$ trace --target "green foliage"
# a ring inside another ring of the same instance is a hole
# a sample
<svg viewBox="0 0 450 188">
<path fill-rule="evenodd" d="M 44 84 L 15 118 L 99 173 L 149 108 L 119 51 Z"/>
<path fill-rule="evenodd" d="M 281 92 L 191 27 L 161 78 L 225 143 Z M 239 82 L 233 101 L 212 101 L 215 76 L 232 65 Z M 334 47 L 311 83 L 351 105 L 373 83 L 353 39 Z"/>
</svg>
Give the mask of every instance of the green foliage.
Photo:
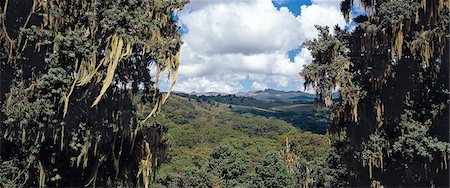
<svg viewBox="0 0 450 188">
<path fill-rule="evenodd" d="M 243 155 L 233 148 L 229 146 L 219 146 L 213 150 L 210 156 L 207 167 L 208 172 L 212 173 L 213 179 L 219 178 L 218 184 L 222 186 L 227 187 L 245 186 L 244 182 L 248 182 L 249 177 L 248 160 L 247 156 Z"/>
<path fill-rule="evenodd" d="M 290 146 L 292 151 L 297 154 L 302 160 L 309 161 L 314 161 L 318 163 L 324 163 L 330 151 L 331 147 L 329 141 L 329 137 L 326 135 L 318 135 L 313 133 L 307 132 L 300 134 L 296 131 L 292 132 L 289 132 L 278 137 L 278 141 L 281 145 L 285 143 L 286 138 L 288 138 Z"/>
<path fill-rule="evenodd" d="M 339 150 L 334 147 L 325 154 L 322 154 L 326 156 L 324 161 L 314 161 L 302 160 L 297 167 L 294 172 L 299 186 L 304 187 L 348 187 L 349 170 L 346 166 L 341 154 L 344 153 L 343 148 L 339 148 Z"/>
<path fill-rule="evenodd" d="M 8 161 L 2 161 L 0 164 L 0 186 L 1 184 L 4 188 L 5 187 L 9 185 L 16 187 L 23 186 L 21 182 L 24 182 L 27 178 L 28 180 L 28 175 L 19 169 L 18 165 L 19 161 L 17 160 L 10 160 Z"/>
<path fill-rule="evenodd" d="M 266 100 L 260 100 L 250 97 L 244 97 L 233 95 L 199 96 L 184 94 L 175 94 L 180 96 L 195 100 L 202 103 L 211 104 L 211 105 L 217 102 L 231 105 L 227 106 L 235 113 L 244 114 L 250 114 L 272 118 L 280 119 L 292 124 L 296 127 L 304 131 L 309 131 L 314 133 L 323 134 L 325 133 L 329 125 L 328 114 L 329 116 L 329 111 L 323 108 L 314 110 L 314 99 L 309 96 L 299 100 L 290 100 L 282 101 L 276 100 L 272 101 Z M 241 130 L 245 131 L 245 125 L 243 125 Z M 174 115 L 173 118 L 177 118 Z"/>
<path fill-rule="evenodd" d="M 255 187 L 290 187 L 294 185 L 293 179 L 286 166 L 282 160 L 281 160 L 279 155 L 274 153 L 266 156 L 264 160 L 260 165 L 256 167 L 256 176 Z"/>
<path fill-rule="evenodd" d="M 17 166 L 30 178 L 11 177 L 25 186 L 96 186 L 148 186 L 167 149 L 164 134 L 167 130 L 163 127 L 143 121 L 157 113 L 169 95 L 159 92 L 158 87 L 159 74 L 150 74 L 151 65 L 159 72 L 167 70 L 173 85 L 176 78 L 181 40 L 173 15 L 188 1 L 157 0 L 81 1 L 45 1 L 35 0 L 29 1 L 7 0 L 0 2 L 0 69 L 1 79 L 0 102 L 2 109 L 0 113 L 0 133 L 4 141 L 12 147 L 0 151 L 14 154 L 6 158 L 2 158 L 0 162 L 7 161 L 16 158 Z M 23 161 L 30 162 L 23 166 Z"/>
<path fill-rule="evenodd" d="M 416 157 L 420 157 L 429 160 L 433 160 L 435 156 L 433 155 L 436 153 L 440 153 L 443 155 L 447 155 L 450 151 L 450 143 L 440 141 L 435 137 L 430 136 L 427 132 L 431 125 L 414 120 L 412 111 L 406 110 L 404 114 L 402 114 L 400 123 L 399 128 L 402 134 L 396 140 L 393 145 L 393 152 L 398 152 L 406 158 L 412 160 Z"/>
<path fill-rule="evenodd" d="M 314 63 L 304 67 L 304 68 L 300 74 L 305 80 L 305 87 L 311 85 L 315 90 L 319 98 L 319 103 L 325 103 L 328 107 L 333 103 L 332 98 L 332 93 L 335 88 L 339 86 L 339 101 L 333 108 L 332 119 L 338 118 L 342 116 L 345 118 L 350 118 L 354 121 L 357 121 L 357 106 L 360 99 L 365 93 L 357 83 L 353 82 L 355 74 L 350 71 L 350 68 L 352 64 L 348 56 L 349 50 L 346 43 L 340 40 L 346 32 L 336 28 L 337 37 L 330 34 L 328 27 L 323 27 L 317 26 L 319 33 L 319 37 L 310 41 L 306 41 L 305 45 L 311 52 L 311 54 L 314 58 Z M 351 109 L 350 113 L 345 113 L 344 109 Z"/>
<path fill-rule="evenodd" d="M 235 113 L 226 104 L 214 102 L 210 103 L 203 101 L 192 100 L 175 95 L 170 98 L 162 112 L 163 113 L 154 120 L 169 127 L 167 135 L 170 147 L 166 163 L 162 164 L 156 175 L 158 185 L 169 187 L 184 187 L 191 186 L 196 187 L 207 186 L 199 182 L 205 182 L 210 186 L 241 186 L 246 187 L 257 186 L 263 186 L 261 177 L 258 181 L 258 171 L 268 177 L 271 170 L 279 170 L 282 176 L 276 175 L 270 179 L 281 179 L 280 183 L 292 187 L 297 186 L 297 174 L 290 172 L 286 175 L 287 162 L 280 158 L 277 153 L 285 148 L 285 138 L 292 139 L 293 152 L 306 160 L 325 161 L 330 148 L 327 135 L 320 135 L 308 132 L 302 133 L 290 124 L 273 118 Z M 182 124 L 177 124 L 178 120 L 177 116 L 185 117 Z M 198 175 L 206 172 L 206 176 Z M 204 177 L 210 181 L 203 181 Z"/>
<path fill-rule="evenodd" d="M 309 85 L 313 86 L 317 93 L 319 99 L 328 95 L 338 85 L 340 97 L 338 102 L 333 105 L 332 113 L 333 126 L 330 127 L 330 133 L 334 134 L 332 143 L 351 174 L 348 178 L 350 186 L 366 186 L 370 184 L 389 186 L 448 186 L 448 157 L 449 148 L 448 133 L 449 87 L 448 81 L 449 73 L 447 67 L 449 66 L 448 51 L 449 41 L 443 38 L 448 34 L 449 13 L 450 3 L 445 0 L 398 0 L 394 1 L 383 0 L 379 1 L 358 1 L 369 15 L 361 15 L 355 18 L 356 28 L 351 32 L 335 27 L 335 34 L 330 34 L 327 28 L 318 27 L 320 38 L 305 42 L 314 59 L 313 63 L 305 67 L 301 74 Z M 347 20 L 352 6 L 358 6 L 357 1 L 346 0 L 341 3 L 341 9 Z"/>
<path fill-rule="evenodd" d="M 173 173 L 167 176 L 161 177 L 158 178 L 156 186 L 157 187 L 161 186 L 162 187 L 191 187 L 195 188 L 200 187 L 212 187 L 212 184 L 210 175 L 203 169 L 188 169 L 177 173 Z"/>
</svg>

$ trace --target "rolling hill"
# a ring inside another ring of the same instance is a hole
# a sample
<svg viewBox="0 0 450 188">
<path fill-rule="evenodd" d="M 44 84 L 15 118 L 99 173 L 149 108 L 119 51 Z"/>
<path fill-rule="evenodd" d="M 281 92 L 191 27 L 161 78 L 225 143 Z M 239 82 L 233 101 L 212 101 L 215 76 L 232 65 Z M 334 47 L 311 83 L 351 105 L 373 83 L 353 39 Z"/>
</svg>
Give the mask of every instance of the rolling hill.
<svg viewBox="0 0 450 188">
<path fill-rule="evenodd" d="M 233 105 L 215 101 L 223 98 L 207 98 L 203 97 L 197 98 L 191 95 L 183 95 L 177 94 L 172 96 L 164 106 L 160 114 L 153 121 L 168 128 L 166 137 L 169 148 L 165 161 L 156 175 L 156 187 L 207 187 L 228 186 L 223 183 L 223 177 L 217 177 L 209 171 L 214 153 L 224 148 L 238 156 L 237 160 L 245 160 L 245 169 L 240 169 L 247 173 L 248 177 L 242 182 L 235 185 L 245 186 L 253 180 L 257 169 L 270 154 L 282 152 L 286 147 L 286 139 L 288 139 L 293 152 L 302 161 L 308 162 L 323 163 L 328 155 L 330 148 L 328 135 L 322 135 L 309 132 L 304 132 L 288 122 L 272 117 L 267 117 L 256 115 L 249 110 L 245 112 L 239 112 L 235 110 L 248 108 L 271 113 L 281 108 L 291 108 L 282 103 L 261 103 L 273 107 L 257 109 L 257 107 Z M 245 104 L 251 104 L 255 99 L 250 98 L 232 97 L 233 101 L 243 99 Z M 301 105 L 292 109 L 301 108 Z"/>
<path fill-rule="evenodd" d="M 205 102 L 209 103 L 216 102 L 228 104 L 232 112 L 239 114 L 245 114 L 247 113 L 255 115 L 280 119 L 290 123 L 301 130 L 320 134 L 324 134 L 328 127 L 328 109 L 322 108 L 314 109 L 314 95 L 301 92 L 290 92 L 271 90 L 260 91 L 236 94 L 222 94 L 214 95 L 210 93 L 206 95 L 194 95 L 182 93 L 178 93 L 175 95 L 201 102 Z"/>
</svg>

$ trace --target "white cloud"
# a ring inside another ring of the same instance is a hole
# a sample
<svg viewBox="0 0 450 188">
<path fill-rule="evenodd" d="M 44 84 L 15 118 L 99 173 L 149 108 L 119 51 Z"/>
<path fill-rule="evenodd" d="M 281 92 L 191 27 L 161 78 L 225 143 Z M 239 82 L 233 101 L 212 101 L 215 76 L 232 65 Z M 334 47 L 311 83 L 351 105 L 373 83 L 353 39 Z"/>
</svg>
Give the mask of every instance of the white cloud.
<svg viewBox="0 0 450 188">
<path fill-rule="evenodd" d="M 306 5 L 301 6 L 301 14 L 298 18 L 298 20 L 301 24 L 301 29 L 306 39 L 316 38 L 317 32 L 315 25 L 319 25 L 326 26 L 332 28 L 336 25 L 342 27 L 346 24 L 341 12 L 335 7 L 331 6 L 323 6 L 314 4 L 310 6 L 304 6 Z"/>
<path fill-rule="evenodd" d="M 263 90 L 268 88 L 266 84 L 261 82 L 255 81 L 252 83 L 251 89 L 255 91 L 259 90 Z"/>
<path fill-rule="evenodd" d="M 217 3 L 206 7 L 200 10 L 189 13 L 183 12 L 180 15 L 182 24 L 186 25 L 189 31 L 182 39 L 189 44 L 193 50 L 199 53 L 210 54 L 232 54 L 236 53 L 251 54 L 265 53 L 280 50 L 288 50 L 300 45 L 301 34 L 297 32 L 292 32 L 300 27 L 300 24 L 285 6 L 278 11 L 270 1 L 255 1 L 253 2 L 236 2 L 223 4 Z"/>
<path fill-rule="evenodd" d="M 213 6 L 219 4 L 226 4 L 239 2 L 240 3 L 252 3 L 250 2 L 255 0 L 190 0 L 190 2 L 182 9 L 186 12 L 191 12 L 189 11 L 193 10 L 195 11 L 200 10 L 206 7 Z"/>
<path fill-rule="evenodd" d="M 232 93 L 245 89 L 241 82 L 247 78 L 253 82 L 247 89 L 266 89 L 269 85 L 281 88 L 286 88 L 294 84 L 303 85 L 298 73 L 304 65 L 311 62 L 312 58 L 308 50 L 302 49 L 292 63 L 287 54 L 289 50 L 298 48 L 305 40 L 315 37 L 317 32 L 314 26 L 315 24 L 332 26 L 337 25 L 343 26 L 345 22 L 338 8 L 319 0 L 314 0 L 313 5 L 301 7 L 301 16 L 295 17 L 285 6 L 277 10 L 270 0 L 258 1 L 209 1 L 193 0 L 189 6 L 179 13 L 180 21 L 189 31 L 182 36 L 184 43 L 181 49 L 181 62 L 178 81 L 173 90 L 188 92 L 208 92 L 212 91 Z M 299 86 L 291 89 L 298 89 L 303 87 Z"/>
<path fill-rule="evenodd" d="M 295 56 L 294 61 L 297 64 L 303 68 L 304 65 L 307 65 L 311 63 L 313 59 L 313 58 L 310 51 L 306 48 L 302 48 L 301 52 Z"/>
<path fill-rule="evenodd" d="M 191 78 L 188 78 L 178 83 L 177 83 L 176 87 L 180 89 L 177 91 L 192 92 L 216 92 L 231 93 L 235 93 L 242 89 L 242 86 L 238 83 L 240 82 L 230 82 L 223 80 L 211 80 L 210 78 L 200 77 L 195 77 Z"/>
<path fill-rule="evenodd" d="M 257 73 L 251 73 L 249 74 L 248 75 L 248 79 L 258 81 L 264 81 L 266 77 L 266 76 L 265 74 Z"/>
<path fill-rule="evenodd" d="M 312 3 L 320 6 L 330 6 L 335 8 L 339 10 L 340 10 L 340 5 L 342 1 L 343 0 L 312 0 Z"/>
</svg>

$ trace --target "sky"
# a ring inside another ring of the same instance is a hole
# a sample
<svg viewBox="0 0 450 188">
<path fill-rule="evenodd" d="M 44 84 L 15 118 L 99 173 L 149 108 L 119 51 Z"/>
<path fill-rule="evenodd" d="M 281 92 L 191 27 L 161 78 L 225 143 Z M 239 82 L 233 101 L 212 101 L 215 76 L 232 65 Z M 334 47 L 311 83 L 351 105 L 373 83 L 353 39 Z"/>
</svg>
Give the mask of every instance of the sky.
<svg viewBox="0 0 450 188">
<path fill-rule="evenodd" d="M 247 91 L 263 90 L 268 88 L 287 91 L 298 90 L 304 91 L 303 82 L 299 74 L 304 65 L 311 63 L 312 58 L 308 49 L 302 47 L 302 43 L 318 36 L 314 25 L 320 25 L 345 27 L 346 23 L 340 11 L 340 0 L 195 0 L 191 0 L 178 15 L 178 23 L 182 29 L 182 39 L 184 43 L 181 47 L 180 66 L 178 74 L 178 78 L 173 90 L 184 92 L 214 92 L 233 93 Z"/>
</svg>

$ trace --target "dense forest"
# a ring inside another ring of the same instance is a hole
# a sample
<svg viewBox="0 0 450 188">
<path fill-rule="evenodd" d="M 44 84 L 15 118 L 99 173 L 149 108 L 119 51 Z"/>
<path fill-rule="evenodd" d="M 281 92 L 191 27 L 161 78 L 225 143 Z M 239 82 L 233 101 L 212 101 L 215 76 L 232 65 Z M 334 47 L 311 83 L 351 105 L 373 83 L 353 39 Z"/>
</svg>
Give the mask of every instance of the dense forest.
<svg viewBox="0 0 450 188">
<path fill-rule="evenodd" d="M 229 108 L 234 112 L 239 114 L 248 113 L 255 115 L 274 118 L 286 121 L 303 131 L 307 131 L 320 134 L 325 134 L 329 125 L 329 110 L 326 108 L 321 108 L 317 107 L 314 110 L 314 97 L 306 96 L 308 97 L 298 97 L 288 98 L 277 96 L 270 97 L 270 99 L 260 100 L 253 97 L 247 97 L 232 95 L 223 95 L 211 96 L 199 95 L 201 96 L 178 93 L 176 95 L 182 96 L 195 101 L 211 104 L 217 102 L 225 104 L 229 104 Z"/>
<path fill-rule="evenodd" d="M 348 23 L 355 25 L 354 29 L 317 26 L 319 36 L 302 44 L 311 52 L 313 60 L 298 74 L 305 82 L 305 87 L 315 91 L 315 95 L 302 94 L 296 97 L 278 98 L 269 94 L 257 97 L 231 95 L 201 96 L 182 93 L 170 94 L 177 78 L 182 38 L 176 15 L 188 2 L 187 0 L 123 0 L 113 1 L 1 0 L 0 8 L 0 186 L 5 187 L 286 187 L 449 187 L 449 122 L 450 0 L 342 0 L 340 8 Z M 365 13 L 353 18 L 349 15 L 356 6 Z M 160 91 L 161 79 L 167 79 L 169 84 L 167 91 Z"/>
<path fill-rule="evenodd" d="M 329 137 L 309 132 L 302 132 L 291 124 L 271 117 L 267 118 L 249 113 L 235 113 L 229 104 L 207 101 L 199 101 L 175 95 L 170 98 L 159 116 L 153 120 L 158 124 L 165 125 L 168 129 L 166 136 L 166 141 L 170 148 L 164 162 L 156 175 L 156 187 L 293 187 L 300 187 L 305 185 L 306 177 L 304 171 L 308 168 L 318 167 L 326 164 L 327 157 L 330 150 Z M 290 164 L 287 159 L 292 159 Z"/>
<path fill-rule="evenodd" d="M 339 139 L 333 139 L 333 145 L 350 173 L 348 178 L 349 186 L 367 186 L 369 181 L 375 186 L 432 186 L 449 187 L 448 155 L 450 147 L 448 138 L 449 126 L 449 26 L 450 20 L 449 11 L 450 1 L 438 0 L 400 0 L 392 1 L 386 0 L 362 1 L 344 0 L 340 6 L 347 19 L 353 4 L 360 3 L 369 14 L 356 17 L 353 21 L 357 24 L 353 33 L 339 28 L 334 28 L 334 35 L 330 34 L 327 27 L 318 27 L 320 33 L 318 38 L 304 43 L 311 51 L 314 58 L 313 63 L 305 67 L 301 74 L 306 81 L 305 85 L 313 87 L 324 105 L 332 107 L 330 134 L 336 135 Z M 339 86 L 340 99 L 335 103 L 331 100 L 333 90 Z"/>
</svg>

